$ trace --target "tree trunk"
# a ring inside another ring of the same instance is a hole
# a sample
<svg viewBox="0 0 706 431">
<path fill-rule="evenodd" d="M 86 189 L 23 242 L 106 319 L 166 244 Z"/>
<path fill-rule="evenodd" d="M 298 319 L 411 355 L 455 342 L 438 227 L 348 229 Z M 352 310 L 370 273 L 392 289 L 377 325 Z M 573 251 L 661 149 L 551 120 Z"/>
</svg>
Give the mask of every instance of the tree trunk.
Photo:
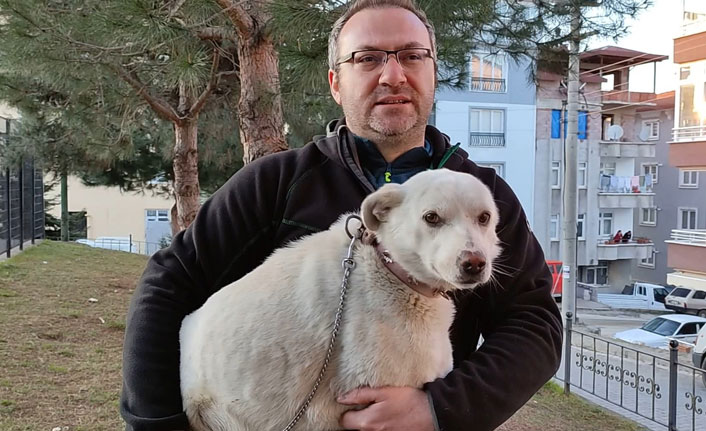
<svg viewBox="0 0 706 431">
<path fill-rule="evenodd" d="M 174 174 L 174 191 L 176 199 L 177 215 L 177 223 L 180 230 L 186 229 L 194 220 L 200 205 L 200 190 L 198 174 L 198 156 L 197 143 L 198 117 L 175 123 L 175 144 L 173 164 Z"/>
<path fill-rule="evenodd" d="M 271 37 L 262 31 L 267 18 L 261 10 L 252 18 L 257 24 L 248 31 L 239 31 L 238 57 L 240 62 L 240 98 L 238 108 L 238 115 L 241 141 L 244 152 L 243 160 L 246 164 L 262 156 L 288 149 L 284 134 L 284 125 L 280 89 L 278 55 Z"/>
</svg>

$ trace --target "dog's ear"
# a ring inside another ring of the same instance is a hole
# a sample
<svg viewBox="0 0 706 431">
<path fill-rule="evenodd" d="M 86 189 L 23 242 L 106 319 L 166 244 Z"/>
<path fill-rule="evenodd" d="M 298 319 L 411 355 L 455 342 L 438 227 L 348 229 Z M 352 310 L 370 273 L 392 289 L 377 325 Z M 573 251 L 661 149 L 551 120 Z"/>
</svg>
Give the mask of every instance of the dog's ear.
<svg viewBox="0 0 706 431">
<path fill-rule="evenodd" d="M 404 189 L 398 184 L 387 184 L 367 197 L 363 202 L 361 208 L 361 214 L 365 227 L 369 230 L 376 231 L 382 222 L 386 221 L 390 210 L 398 205 L 403 201 L 404 195 Z"/>
</svg>

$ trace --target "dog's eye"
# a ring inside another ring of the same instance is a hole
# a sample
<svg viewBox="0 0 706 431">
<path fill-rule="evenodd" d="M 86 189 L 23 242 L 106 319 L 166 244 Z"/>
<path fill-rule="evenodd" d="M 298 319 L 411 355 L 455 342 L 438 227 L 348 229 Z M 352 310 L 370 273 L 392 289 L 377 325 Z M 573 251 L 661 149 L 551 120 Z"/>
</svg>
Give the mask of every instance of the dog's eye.
<svg viewBox="0 0 706 431">
<path fill-rule="evenodd" d="M 430 225 L 435 225 L 439 224 L 441 220 L 440 216 L 436 213 L 432 211 L 426 213 L 423 217 L 424 221 Z"/>
<path fill-rule="evenodd" d="M 487 212 L 483 212 L 478 218 L 478 220 L 481 225 L 485 225 L 490 221 L 491 215 Z"/>
</svg>

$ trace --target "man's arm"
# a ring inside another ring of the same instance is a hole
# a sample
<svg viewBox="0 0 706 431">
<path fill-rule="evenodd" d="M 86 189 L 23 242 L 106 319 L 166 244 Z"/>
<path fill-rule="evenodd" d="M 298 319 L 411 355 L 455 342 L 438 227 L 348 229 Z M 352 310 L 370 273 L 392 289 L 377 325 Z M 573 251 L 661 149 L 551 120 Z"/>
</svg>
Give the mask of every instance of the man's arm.
<svg viewBox="0 0 706 431">
<path fill-rule="evenodd" d="M 272 250 L 273 215 L 277 213 L 277 193 L 281 186 L 281 176 L 277 166 L 270 162 L 255 162 L 242 169 L 204 204 L 192 225 L 185 231 L 175 236 L 170 247 L 157 253 L 151 258 L 137 287 L 128 312 L 123 357 L 123 386 L 120 409 L 130 431 L 168 431 L 189 429 L 182 407 L 179 372 L 179 332 L 183 318 L 203 304 L 209 296 L 222 287 L 244 275 L 260 263 Z"/>
<path fill-rule="evenodd" d="M 449 375 L 426 385 L 425 390 L 430 394 L 440 431 L 464 430 L 481 431 L 494 429 L 506 420 L 517 410 L 554 374 L 561 361 L 562 325 L 559 311 L 551 295 L 551 275 L 546 265 L 541 247 L 530 230 L 519 202 L 507 184 L 498 177 L 496 181 L 495 194 L 501 217 L 499 236 L 504 250 L 494 271 L 498 283 L 491 283 L 477 290 L 477 295 L 467 295 L 458 303 L 457 316 L 451 331 L 454 344 L 454 369 Z M 477 352 L 470 344 L 479 330 L 485 341 Z"/>
</svg>

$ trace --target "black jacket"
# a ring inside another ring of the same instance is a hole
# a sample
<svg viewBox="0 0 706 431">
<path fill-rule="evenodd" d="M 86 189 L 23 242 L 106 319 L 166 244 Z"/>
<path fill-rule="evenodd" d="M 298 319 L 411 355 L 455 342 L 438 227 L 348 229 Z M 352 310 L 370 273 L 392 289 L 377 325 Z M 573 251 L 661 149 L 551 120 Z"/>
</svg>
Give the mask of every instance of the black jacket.
<svg viewBox="0 0 706 431">
<path fill-rule="evenodd" d="M 136 290 L 128 313 L 124 351 L 121 411 L 130 431 L 169 431 L 189 428 L 182 409 L 179 381 L 179 330 L 182 319 L 203 304 L 210 295 L 249 272 L 277 248 L 301 236 L 327 229 L 342 213 L 358 210 L 363 199 L 374 189 L 361 170 L 352 137 L 343 121 L 329 125 L 328 134 L 301 148 L 263 157 L 240 170 L 204 204 L 192 225 L 174 238 L 170 247 L 155 254 L 150 260 Z M 495 274 L 501 287 L 485 285 L 456 299 L 457 312 L 451 332 L 455 369 L 446 377 L 427 384 L 425 388 L 432 401 L 439 428 L 444 431 L 490 430 L 502 423 L 521 407 L 558 368 L 562 341 L 561 318 L 550 294 L 552 280 L 541 249 L 529 227 L 519 201 L 509 187 L 492 169 L 479 167 L 468 159 L 464 151 L 450 147 L 446 136 L 429 125 L 425 136 L 434 148 L 433 168 L 442 167 L 475 175 L 492 190 L 501 217 L 498 231 L 504 252 L 499 259 L 501 271 Z M 481 333 L 485 342 L 476 350 Z"/>
</svg>

